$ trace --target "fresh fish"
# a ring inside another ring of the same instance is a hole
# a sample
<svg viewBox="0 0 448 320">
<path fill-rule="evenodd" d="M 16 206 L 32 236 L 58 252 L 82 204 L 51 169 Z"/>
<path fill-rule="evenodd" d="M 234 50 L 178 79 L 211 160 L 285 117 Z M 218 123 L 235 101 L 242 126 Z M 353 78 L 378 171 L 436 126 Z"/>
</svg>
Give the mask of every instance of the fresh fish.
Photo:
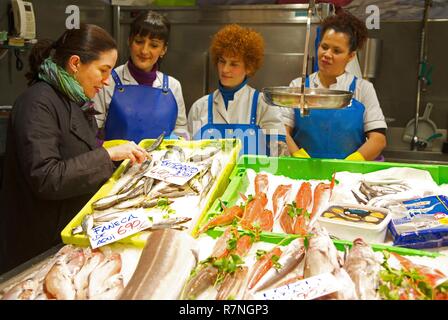
<svg viewBox="0 0 448 320">
<path fill-rule="evenodd" d="M 59 257 L 56 262 L 49 271 L 45 278 L 45 288 L 49 294 L 59 300 L 74 300 L 76 297 L 76 290 L 73 283 L 73 277 L 77 274 L 84 264 L 85 259 L 83 250 L 80 248 L 74 248 L 69 252 Z"/>
<path fill-rule="evenodd" d="M 222 226 L 227 225 L 231 223 L 236 219 L 237 219 L 241 218 L 243 214 L 243 210 L 240 206 L 236 205 L 228 208 L 226 207 L 222 213 L 208 221 L 198 232 L 198 234 L 205 232 L 209 229 L 218 226 Z"/>
<path fill-rule="evenodd" d="M 145 149 L 148 153 L 150 153 L 154 151 L 160 146 L 164 139 L 165 133 L 164 131 L 163 133 L 159 135 L 159 137 L 154 141 L 155 142 Z M 123 177 L 129 169 L 131 166 L 131 162 L 129 161 L 126 166 L 121 176 Z"/>
<path fill-rule="evenodd" d="M 86 214 L 83 218 L 81 225 L 77 226 L 72 229 L 72 233 L 73 235 L 83 233 L 89 235 L 94 225 L 94 219 L 92 214 Z"/>
<path fill-rule="evenodd" d="M 267 288 L 277 282 L 283 279 L 293 270 L 301 263 L 305 256 L 304 238 L 298 238 L 293 240 L 290 244 L 283 249 L 283 253 L 278 260 L 279 268 L 270 268 L 253 289 L 255 291 L 259 291 Z"/>
<path fill-rule="evenodd" d="M 202 150 L 194 152 L 192 155 L 188 160 L 192 162 L 201 162 L 205 160 L 209 159 L 213 157 L 221 151 L 221 148 L 219 147 L 208 147 Z"/>
<path fill-rule="evenodd" d="M 257 173 L 257 174 L 254 180 L 255 188 L 255 194 L 258 194 L 262 192 L 262 193 L 267 194 L 269 183 L 267 174 L 261 173 Z"/>
<path fill-rule="evenodd" d="M 141 207 L 144 208 L 152 208 L 158 205 L 161 200 L 162 199 L 158 198 L 156 199 L 146 200 L 140 203 Z M 170 199 L 164 199 L 164 204 L 165 202 L 168 206 L 169 205 L 174 202 Z"/>
<path fill-rule="evenodd" d="M 196 298 L 216 281 L 218 273 L 218 269 L 210 265 L 202 268 L 198 271 L 196 271 L 195 275 L 189 280 L 185 286 L 181 295 L 181 300 L 192 300 L 196 299 Z"/>
<path fill-rule="evenodd" d="M 234 273 L 230 274 L 230 273 L 226 274 L 222 283 L 219 288 L 217 293 L 216 300 L 227 300 L 231 299 L 234 300 L 243 294 L 244 287 L 247 277 L 248 271 L 248 267 L 244 266 L 242 267 L 238 267 Z"/>
<path fill-rule="evenodd" d="M 340 287 L 338 291 L 324 297 L 328 299 L 345 300 L 359 300 L 356 292 L 355 285 L 349 275 L 344 268 L 339 268 L 334 270 L 333 274 L 337 280 Z"/>
<path fill-rule="evenodd" d="M 405 270 L 410 271 L 408 270 L 414 269 L 423 279 L 423 281 L 427 281 L 433 288 L 448 280 L 448 276 L 441 271 L 437 269 L 422 265 L 415 264 L 410 260 L 394 252 L 389 252 L 398 260 Z"/>
<path fill-rule="evenodd" d="M 115 253 L 105 259 L 91 272 L 89 277 L 88 294 L 88 298 L 91 299 L 109 290 L 109 284 L 107 281 L 109 278 L 117 274 L 121 271 L 122 265 L 121 257 L 119 253 Z"/>
<path fill-rule="evenodd" d="M 92 203 L 92 206 L 93 210 L 104 210 L 112 207 L 124 201 L 135 198 L 142 194 L 143 194 L 144 188 L 144 181 L 141 181 L 135 188 L 128 191 L 127 193 L 117 194 L 112 195 L 104 197 Z"/>
<path fill-rule="evenodd" d="M 149 229 L 150 230 L 163 229 L 168 228 L 172 228 L 179 225 L 187 222 L 193 219 L 189 217 L 173 217 L 175 218 L 170 218 L 162 220 L 153 224 Z"/>
<path fill-rule="evenodd" d="M 140 195 L 134 198 L 130 199 L 124 201 L 119 203 L 113 207 L 116 210 L 129 210 L 134 208 L 138 208 L 142 207 L 142 204 L 147 200 L 147 196 L 146 196 L 143 194 Z"/>
<path fill-rule="evenodd" d="M 99 213 L 96 217 L 94 216 L 94 226 L 96 226 L 99 224 L 111 221 L 115 219 L 120 217 L 129 212 L 129 210 L 118 210 L 116 211 L 108 212 L 104 214 L 99 215 Z M 93 214 L 95 215 L 96 213 Z"/>
<path fill-rule="evenodd" d="M 87 299 L 87 291 L 89 283 L 89 277 L 91 273 L 105 258 L 103 254 L 99 251 L 92 252 L 89 248 L 85 253 L 86 261 L 81 269 L 74 277 L 73 281 L 76 292 L 76 300 L 83 300 Z"/>
<path fill-rule="evenodd" d="M 143 187 L 144 191 L 144 195 L 148 195 L 154 183 L 154 179 L 149 177 L 145 177 L 144 188 Z"/>
<path fill-rule="evenodd" d="M 282 210 L 286 203 L 290 193 L 292 185 L 291 184 L 287 185 L 280 184 L 276 189 L 273 194 L 272 198 L 273 208 L 274 220 L 277 220 L 279 216 L 280 215 L 276 213 L 281 213 Z"/>
<path fill-rule="evenodd" d="M 20 282 L 14 286 L 10 289 L 3 295 L 2 300 L 34 300 L 36 296 L 37 290 L 38 292 L 39 283 L 36 278 L 32 277 Z"/>
<path fill-rule="evenodd" d="M 380 280 L 379 275 L 381 267 L 380 263 L 377 259 L 371 247 L 360 238 L 353 240 L 353 245 L 347 256 L 347 258 L 344 264 L 344 268 L 347 272 L 355 285 L 357 295 L 360 300 L 368 300 L 379 299 L 377 292 L 378 285 Z"/>
<path fill-rule="evenodd" d="M 145 160 L 142 164 L 140 164 L 138 169 L 134 174 L 127 178 L 126 182 L 121 186 L 116 193 L 117 194 L 128 193 L 131 189 L 135 188 L 140 181 L 141 179 L 145 177 L 144 174 L 150 169 L 151 169 L 154 164 L 154 163 L 150 158 L 149 160 Z"/>
<path fill-rule="evenodd" d="M 158 137 L 150 146 L 145 149 L 148 153 L 150 153 L 154 151 L 160 146 L 164 139 L 165 133 L 166 132 L 162 132 Z"/>
<path fill-rule="evenodd" d="M 190 188 L 188 189 L 180 190 L 167 193 L 162 193 L 154 195 L 156 197 L 164 197 L 169 199 L 180 198 L 178 197 L 188 196 L 192 196 L 197 194 Z"/>
<path fill-rule="evenodd" d="M 331 273 L 340 268 L 337 250 L 329 236 L 327 232 L 323 229 L 319 230 L 313 229 L 313 236 L 309 238 L 309 245 L 306 254 L 305 259 L 304 278 L 306 278 L 328 272 Z"/>
<path fill-rule="evenodd" d="M 118 298 L 121 294 L 124 288 L 123 279 L 123 275 L 118 273 L 117 273 L 106 279 L 103 285 L 104 290 L 101 292 L 97 294 L 90 297 L 90 300 L 113 300 L 118 299 Z"/>
<path fill-rule="evenodd" d="M 271 267 L 272 268 L 276 259 L 278 260 L 282 255 L 282 250 L 278 247 L 274 247 L 271 251 L 267 253 L 263 256 L 256 262 L 252 268 L 249 276 L 248 285 L 248 289 L 252 289 L 268 271 Z"/>
<path fill-rule="evenodd" d="M 196 244 L 195 240 L 189 235 L 183 232 L 167 229 L 152 231 L 148 238 L 135 271 L 119 299 L 125 300 L 178 299 L 184 285 L 188 278 L 191 271 L 196 265 L 197 261 Z"/>
<path fill-rule="evenodd" d="M 181 147 L 174 145 L 166 145 L 167 150 L 162 158 L 162 160 L 170 160 L 180 162 L 185 162 L 186 160 L 186 156 L 184 151 Z"/>
<path fill-rule="evenodd" d="M 314 224 L 320 216 L 327 205 L 331 197 L 332 189 L 332 183 L 328 184 L 323 183 L 319 183 L 314 189 L 313 194 L 313 205 L 312 210 L 310 216 L 310 221 L 308 225 L 308 229 L 312 228 Z"/>
<path fill-rule="evenodd" d="M 210 172 L 207 172 L 207 174 L 205 174 L 201 182 L 203 188 L 202 189 L 200 193 L 200 196 L 199 201 L 201 207 L 203 202 L 206 199 L 209 192 L 212 187 L 213 186 L 216 179 L 216 177 L 213 177 Z"/>
</svg>

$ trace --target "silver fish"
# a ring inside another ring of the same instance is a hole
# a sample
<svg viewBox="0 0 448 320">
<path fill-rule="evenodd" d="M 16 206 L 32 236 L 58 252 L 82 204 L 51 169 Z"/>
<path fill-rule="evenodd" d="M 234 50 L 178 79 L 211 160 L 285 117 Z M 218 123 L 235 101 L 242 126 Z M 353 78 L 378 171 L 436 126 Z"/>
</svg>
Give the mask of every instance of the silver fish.
<svg viewBox="0 0 448 320">
<path fill-rule="evenodd" d="M 89 235 L 92 228 L 94 224 L 94 218 L 92 214 L 88 214 L 84 216 L 82 221 L 80 225 L 72 229 L 72 233 L 73 235 L 83 233 Z"/>
<path fill-rule="evenodd" d="M 206 147 L 208 148 L 205 148 L 203 149 L 208 150 L 204 152 L 203 150 L 195 152 L 188 160 L 192 162 L 200 162 L 213 157 L 221 151 L 221 148 L 219 147 Z"/>
<path fill-rule="evenodd" d="M 154 141 L 155 142 L 145 149 L 148 153 L 150 153 L 156 150 L 161 144 L 164 139 L 165 133 L 166 132 L 161 132 L 163 133 L 159 135 L 159 137 Z M 131 162 L 128 162 L 124 170 L 123 171 L 121 176 L 125 175 L 131 166 Z"/>
<path fill-rule="evenodd" d="M 114 300 L 118 298 L 121 294 L 124 288 L 123 279 L 123 275 L 118 273 L 113 275 L 104 281 L 103 286 L 103 291 L 89 297 L 90 300 Z"/>
<path fill-rule="evenodd" d="M 154 143 L 150 145 L 150 146 L 145 149 L 148 153 L 150 153 L 154 151 L 160 146 L 164 139 L 165 133 L 166 132 L 162 132 L 158 137 Z"/>
<path fill-rule="evenodd" d="M 168 228 L 172 228 L 187 222 L 193 219 L 189 217 L 175 217 L 173 218 L 169 218 L 155 223 L 151 226 L 150 230 L 163 229 Z"/>
<path fill-rule="evenodd" d="M 142 252 L 137 266 L 129 282 L 123 292 L 120 299 L 127 300 L 144 300 L 159 299 L 164 300 L 177 299 L 191 271 L 195 266 L 197 262 L 197 245 L 194 239 L 186 233 L 169 229 L 164 229 L 151 232 L 146 242 L 146 245 Z"/>
<path fill-rule="evenodd" d="M 169 150 L 167 150 L 162 158 L 162 160 L 171 160 L 181 162 L 185 162 L 186 160 L 186 156 L 184 151 L 181 147 L 174 145 L 168 145 L 165 147 Z"/>
<path fill-rule="evenodd" d="M 73 281 L 76 292 L 76 300 L 83 300 L 87 299 L 87 290 L 89 282 L 89 277 L 91 273 L 105 258 L 104 254 L 99 251 L 92 252 L 88 248 L 85 253 L 86 261 L 80 271 L 74 276 Z"/>
<path fill-rule="evenodd" d="M 259 291 L 264 289 L 283 279 L 300 264 L 305 256 L 304 238 L 297 238 L 290 243 L 284 250 L 278 261 L 280 267 L 277 269 L 271 267 L 266 273 L 253 288 L 254 291 Z"/>
<path fill-rule="evenodd" d="M 89 299 L 93 299 L 97 296 L 107 291 L 110 287 L 110 283 L 106 280 L 116 274 L 120 273 L 122 266 L 122 262 L 120 254 L 114 253 L 97 266 L 91 273 L 89 277 L 88 294 Z"/>
<path fill-rule="evenodd" d="M 92 209 L 95 210 L 103 210 L 108 209 L 116 205 L 121 202 L 138 197 L 139 195 L 143 194 L 144 190 L 144 181 L 141 181 L 135 188 L 130 190 L 126 193 L 110 195 L 102 198 L 92 203 Z"/>
</svg>

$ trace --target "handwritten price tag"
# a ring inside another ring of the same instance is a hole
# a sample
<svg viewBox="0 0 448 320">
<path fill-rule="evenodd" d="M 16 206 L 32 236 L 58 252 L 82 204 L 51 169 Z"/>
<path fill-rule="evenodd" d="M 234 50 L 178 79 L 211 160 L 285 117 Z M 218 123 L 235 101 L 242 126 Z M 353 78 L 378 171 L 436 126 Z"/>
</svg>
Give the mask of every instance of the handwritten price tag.
<svg viewBox="0 0 448 320">
<path fill-rule="evenodd" d="M 195 176 L 200 171 L 200 167 L 191 163 L 176 162 L 171 160 L 162 160 L 144 175 L 158 180 L 159 180 L 178 185 L 183 185 Z"/>
<path fill-rule="evenodd" d="M 339 281 L 330 273 L 325 273 L 311 277 L 277 288 L 260 292 L 255 295 L 255 299 L 270 300 L 310 300 L 338 291 L 340 288 Z"/>
<path fill-rule="evenodd" d="M 89 237 L 92 249 L 94 249 L 119 240 L 129 236 L 147 228 L 151 227 L 152 223 L 148 219 L 144 209 L 138 209 L 125 214 L 107 223 L 105 223 L 93 228 L 90 236 Z"/>
</svg>

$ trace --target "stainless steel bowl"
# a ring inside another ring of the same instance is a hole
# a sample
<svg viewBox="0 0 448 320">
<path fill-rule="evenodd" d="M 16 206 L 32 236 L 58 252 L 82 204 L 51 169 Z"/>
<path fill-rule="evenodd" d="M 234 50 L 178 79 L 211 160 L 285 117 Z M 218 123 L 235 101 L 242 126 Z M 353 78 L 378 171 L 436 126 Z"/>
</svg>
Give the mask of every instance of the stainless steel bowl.
<svg viewBox="0 0 448 320">
<path fill-rule="evenodd" d="M 349 105 L 353 94 L 351 92 L 347 91 L 324 89 L 319 89 L 305 88 L 305 99 L 306 107 L 310 109 L 340 109 Z M 301 87 L 291 87 L 281 86 L 279 87 L 267 87 L 262 89 L 263 95 L 265 100 L 268 104 L 282 107 L 295 108 L 300 108 L 301 98 Z"/>
</svg>

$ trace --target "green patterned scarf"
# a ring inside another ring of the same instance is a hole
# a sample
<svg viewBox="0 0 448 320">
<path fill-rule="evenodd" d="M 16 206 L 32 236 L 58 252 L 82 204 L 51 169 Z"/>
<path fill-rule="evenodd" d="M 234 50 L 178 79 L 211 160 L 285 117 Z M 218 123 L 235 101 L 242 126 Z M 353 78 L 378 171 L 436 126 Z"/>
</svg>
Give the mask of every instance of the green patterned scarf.
<svg viewBox="0 0 448 320">
<path fill-rule="evenodd" d="M 81 109 L 84 111 L 90 111 L 93 107 L 93 103 L 85 94 L 82 87 L 76 79 L 65 70 L 56 64 L 51 58 L 47 58 L 41 65 L 38 77 L 52 86 L 64 94 L 72 101 L 81 105 Z"/>
</svg>

